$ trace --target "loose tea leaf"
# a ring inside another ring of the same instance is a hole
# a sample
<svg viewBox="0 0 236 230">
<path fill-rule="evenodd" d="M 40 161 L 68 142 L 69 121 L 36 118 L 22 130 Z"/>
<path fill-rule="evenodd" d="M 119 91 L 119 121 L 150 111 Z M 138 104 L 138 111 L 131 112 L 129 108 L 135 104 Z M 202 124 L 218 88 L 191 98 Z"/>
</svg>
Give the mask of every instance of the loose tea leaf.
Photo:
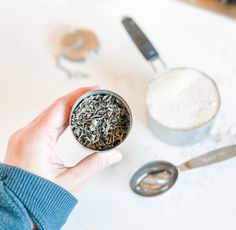
<svg viewBox="0 0 236 230">
<path fill-rule="evenodd" d="M 71 116 L 71 127 L 74 134 L 77 140 L 84 146 L 90 149 L 98 151 L 102 151 L 111 149 L 119 145 L 126 137 L 129 131 L 131 123 L 130 118 L 131 115 L 128 110 L 125 104 L 115 96 L 107 94 L 103 94 L 99 94 L 91 95 L 83 99 L 74 109 Z"/>
</svg>

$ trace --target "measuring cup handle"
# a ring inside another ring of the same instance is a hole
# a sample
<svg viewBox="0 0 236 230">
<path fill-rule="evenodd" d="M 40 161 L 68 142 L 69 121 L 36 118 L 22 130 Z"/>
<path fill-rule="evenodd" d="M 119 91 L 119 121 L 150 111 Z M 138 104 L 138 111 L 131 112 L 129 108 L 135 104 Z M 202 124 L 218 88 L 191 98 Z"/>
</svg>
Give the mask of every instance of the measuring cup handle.
<svg viewBox="0 0 236 230">
<path fill-rule="evenodd" d="M 195 168 L 210 165 L 219 162 L 223 161 L 236 156 L 236 145 L 231 145 L 233 146 L 229 146 L 218 149 L 205 154 L 198 157 L 192 159 L 182 164 L 178 167 L 180 171 L 182 171 Z"/>
<path fill-rule="evenodd" d="M 132 18 L 128 17 L 124 17 L 122 20 L 122 24 L 123 24 L 126 30 L 135 44 L 146 60 L 151 62 L 155 60 L 159 59 L 163 66 L 166 67 L 166 65 L 162 59 L 161 59 L 159 54 L 158 52 L 150 41 L 140 28 L 134 21 Z"/>
</svg>

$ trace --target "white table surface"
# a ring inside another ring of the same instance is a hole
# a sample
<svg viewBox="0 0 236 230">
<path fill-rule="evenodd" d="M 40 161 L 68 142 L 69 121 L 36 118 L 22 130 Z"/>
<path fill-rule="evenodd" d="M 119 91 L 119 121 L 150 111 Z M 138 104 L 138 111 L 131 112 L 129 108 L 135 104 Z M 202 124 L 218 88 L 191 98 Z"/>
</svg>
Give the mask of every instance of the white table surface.
<svg viewBox="0 0 236 230">
<path fill-rule="evenodd" d="M 121 163 L 107 170 L 85 186 L 77 195 L 79 202 L 63 229 L 104 230 L 137 229 L 157 229 L 168 230 L 175 229 L 188 230 L 210 229 L 219 230 L 223 229 L 232 230 L 236 229 L 236 159 L 232 159 L 221 164 L 183 173 L 173 189 L 164 195 L 152 198 L 146 198 L 135 195 L 128 186 L 130 176 L 136 168 L 149 161 L 164 159 L 176 164 L 214 148 L 236 142 L 236 22 L 224 17 L 174 1 L 166 0 L 92 0 L 32 0 L 16 1 L 1 1 L 0 14 L 0 100 L 1 107 L 0 120 L 0 155 L 2 160 L 6 149 L 7 141 L 11 133 L 28 122 L 56 98 L 75 88 L 91 84 L 99 84 L 103 87 L 113 90 L 123 96 L 130 105 L 134 116 L 134 123 L 132 131 L 128 139 L 119 149 L 123 152 L 124 158 Z M 121 17 L 125 15 L 131 15 L 149 36 L 169 66 L 190 66 L 203 70 L 216 80 L 222 96 L 222 106 L 210 136 L 201 143 L 187 147 L 168 146 L 154 137 L 147 126 L 144 101 L 146 87 L 154 72 L 138 52 L 120 23 Z M 100 54 L 89 63 L 75 67 L 89 72 L 91 77 L 85 80 L 67 79 L 63 73 L 55 67 L 52 45 L 52 35 L 62 27 L 81 28 L 89 28 L 97 33 L 101 44 Z M 73 138 L 69 128 L 62 136 L 57 146 L 58 153 L 67 164 L 73 164 L 86 155 Z"/>
</svg>

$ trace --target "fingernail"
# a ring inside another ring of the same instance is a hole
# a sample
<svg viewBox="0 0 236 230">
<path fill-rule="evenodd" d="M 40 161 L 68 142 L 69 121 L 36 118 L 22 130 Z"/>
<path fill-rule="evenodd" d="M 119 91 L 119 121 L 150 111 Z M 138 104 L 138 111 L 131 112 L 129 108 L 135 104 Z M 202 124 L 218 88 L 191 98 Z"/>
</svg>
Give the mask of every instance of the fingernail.
<svg viewBox="0 0 236 230">
<path fill-rule="evenodd" d="M 109 152 L 103 153 L 105 154 L 109 154 L 109 163 L 112 164 L 118 163 L 118 162 L 122 160 L 122 155 L 120 151 L 116 150 L 110 150 Z"/>
<path fill-rule="evenodd" d="M 110 158 L 110 162 L 113 164 L 120 162 L 122 160 L 122 156 L 121 152 L 117 151 L 118 150 L 113 150 L 113 153 L 111 157 Z"/>
</svg>

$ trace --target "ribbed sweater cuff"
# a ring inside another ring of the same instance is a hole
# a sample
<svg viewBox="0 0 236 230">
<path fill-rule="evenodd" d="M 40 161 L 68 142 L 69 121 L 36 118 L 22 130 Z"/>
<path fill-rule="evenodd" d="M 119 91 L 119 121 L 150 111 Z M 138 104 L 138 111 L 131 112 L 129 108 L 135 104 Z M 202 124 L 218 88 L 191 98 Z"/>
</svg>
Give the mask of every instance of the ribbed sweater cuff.
<svg viewBox="0 0 236 230">
<path fill-rule="evenodd" d="M 22 203 L 26 208 L 31 218 L 36 224 L 38 229 L 59 229 L 64 224 L 72 210 L 77 202 L 76 198 L 68 192 L 59 186 L 45 179 L 10 165 L 0 163 L 0 180 L 2 180 L 5 186 L 15 194 L 15 195 Z"/>
</svg>

